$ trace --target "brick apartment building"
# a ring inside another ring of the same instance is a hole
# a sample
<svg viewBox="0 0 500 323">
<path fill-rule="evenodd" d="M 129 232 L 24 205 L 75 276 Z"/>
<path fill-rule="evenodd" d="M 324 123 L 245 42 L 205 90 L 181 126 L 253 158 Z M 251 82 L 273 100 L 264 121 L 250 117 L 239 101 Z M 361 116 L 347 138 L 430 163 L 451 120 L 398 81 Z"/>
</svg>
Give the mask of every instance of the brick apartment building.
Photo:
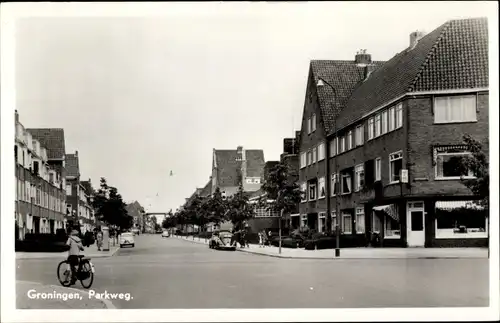
<svg viewBox="0 0 500 323">
<path fill-rule="evenodd" d="M 55 233 L 56 229 L 64 228 L 65 195 L 64 188 L 64 160 L 59 152 L 64 151 L 64 133 L 62 129 L 25 129 L 19 119 L 19 113 L 15 111 L 15 132 L 16 188 L 15 213 L 16 223 L 15 240 L 24 240 L 25 233 Z"/>
<path fill-rule="evenodd" d="M 425 247 L 460 246 L 486 246 L 488 241 L 487 213 L 471 202 L 481 197 L 475 196 L 461 183 L 461 176 L 472 177 L 473 173 L 463 174 L 456 171 L 456 159 L 469 153 L 462 140 L 463 134 L 470 134 L 488 150 L 488 40 L 487 19 L 480 18 L 449 21 L 428 34 L 417 32 L 411 33 L 409 46 L 386 62 L 372 61 L 367 51 L 360 51 L 353 61 L 311 61 L 303 117 L 300 146 L 300 183 L 307 196 L 300 206 L 300 212 L 305 224 L 320 231 L 332 229 L 338 224 L 342 234 L 349 235 L 361 245 L 366 245 L 372 231 L 380 233 L 383 246 L 420 246 Z M 327 214 L 331 214 L 331 223 L 327 223 Z"/>
<path fill-rule="evenodd" d="M 283 152 L 280 156 L 280 161 L 269 161 L 265 163 L 262 181 L 263 183 L 267 179 L 270 172 L 275 166 L 281 162 L 289 166 L 290 170 L 290 176 L 289 180 L 292 182 L 298 182 L 299 160 L 299 145 L 300 131 L 295 132 L 295 138 L 285 138 L 283 141 Z M 269 211 L 264 208 L 257 208 L 255 217 L 248 221 L 251 231 L 256 232 L 264 229 L 267 230 L 275 230 L 279 228 L 278 216 L 281 214 Z M 299 206 L 297 204 L 297 209 L 290 214 L 285 215 L 282 221 L 282 228 L 287 229 L 300 227 Z M 251 194 L 249 200 L 254 203 L 264 196 L 265 192 L 261 189 Z"/>
</svg>

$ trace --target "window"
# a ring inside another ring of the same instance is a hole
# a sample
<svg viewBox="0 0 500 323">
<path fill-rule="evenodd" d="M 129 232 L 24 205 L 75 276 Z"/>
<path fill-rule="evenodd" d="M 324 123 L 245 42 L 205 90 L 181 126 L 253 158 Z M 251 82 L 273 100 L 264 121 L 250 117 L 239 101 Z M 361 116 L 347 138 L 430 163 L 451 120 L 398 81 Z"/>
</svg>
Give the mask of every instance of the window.
<svg viewBox="0 0 500 323">
<path fill-rule="evenodd" d="M 330 142 L 330 157 L 336 156 L 338 152 L 338 140 L 339 139 L 335 138 Z"/>
<path fill-rule="evenodd" d="M 68 196 L 72 195 L 72 189 L 71 184 L 67 184 L 69 185 L 66 185 L 66 195 Z"/>
<path fill-rule="evenodd" d="M 374 118 L 370 118 L 368 121 L 368 140 L 370 140 L 374 138 Z"/>
<path fill-rule="evenodd" d="M 364 139 L 364 130 L 363 125 L 358 125 L 356 128 L 355 138 L 356 142 L 356 146 L 360 146 L 363 145 Z"/>
<path fill-rule="evenodd" d="M 336 211 L 332 211 L 331 213 L 332 223 L 331 221 L 331 226 L 332 232 L 335 232 L 336 228 L 338 224 L 336 213 Z"/>
<path fill-rule="evenodd" d="M 381 115 L 379 114 L 378 113 L 375 117 L 375 137 L 376 137 L 380 136 L 381 132 Z"/>
<path fill-rule="evenodd" d="M 349 150 L 353 148 L 353 133 L 351 129 L 348 133 L 347 138 L 347 150 Z"/>
<path fill-rule="evenodd" d="M 312 131 L 313 133 L 316 129 L 316 116 L 314 113 L 312 116 Z"/>
<path fill-rule="evenodd" d="M 307 189 L 306 185 L 307 185 L 306 183 L 302 183 L 301 185 L 300 183 L 300 192 L 302 193 L 301 198 L 301 202 L 303 202 L 307 201 Z"/>
<path fill-rule="evenodd" d="M 337 195 L 338 191 L 338 174 L 331 174 L 331 191 L 332 191 L 331 195 L 333 196 Z"/>
<path fill-rule="evenodd" d="M 325 229 L 326 223 L 326 213 L 324 212 L 319 212 L 318 215 L 318 232 L 322 232 L 326 231 L 326 227 Z"/>
<path fill-rule="evenodd" d="M 396 129 L 401 128 L 402 126 L 403 114 L 402 109 L 402 105 L 401 103 L 396 106 Z"/>
<path fill-rule="evenodd" d="M 389 158 L 390 164 L 389 163 L 390 169 L 390 182 L 393 183 L 399 182 L 400 178 L 400 172 L 403 166 L 403 161 L 402 152 L 398 152 L 390 154 Z"/>
<path fill-rule="evenodd" d="M 343 233 L 347 234 L 351 234 L 352 232 L 352 219 L 351 214 L 347 213 L 343 213 L 342 216 L 342 221 Z"/>
<path fill-rule="evenodd" d="M 316 188 L 316 184 L 310 183 L 309 186 L 309 200 L 316 200 L 316 194 L 317 196 Z"/>
<path fill-rule="evenodd" d="M 355 191 L 358 192 L 364 185 L 364 165 L 362 164 L 358 165 L 357 165 L 355 169 Z"/>
<path fill-rule="evenodd" d="M 488 238 L 488 233 L 487 213 L 484 208 L 475 205 L 473 201 L 437 201 L 435 204 L 436 226 L 436 239 L 473 238 Z"/>
<path fill-rule="evenodd" d="M 318 146 L 318 161 L 324 160 L 325 158 L 325 145 L 326 144 L 322 143 Z"/>
<path fill-rule="evenodd" d="M 307 166 L 307 157 L 305 152 L 303 153 L 301 153 L 300 162 L 300 167 L 303 168 Z"/>
<path fill-rule="evenodd" d="M 311 118 L 308 118 L 307 123 L 307 129 L 309 135 L 312 131 L 312 122 Z"/>
<path fill-rule="evenodd" d="M 381 119 L 382 127 L 382 134 L 384 134 L 388 132 L 388 112 L 387 110 L 382 112 L 382 121 Z"/>
<path fill-rule="evenodd" d="M 375 159 L 375 181 L 381 181 L 381 158 L 379 157 Z"/>
<path fill-rule="evenodd" d="M 356 209 L 356 233 L 365 233 L 365 218 L 364 209 L 363 207 L 359 207 L 357 208 Z"/>
<path fill-rule="evenodd" d="M 463 95 L 459 96 L 436 97 L 434 100 L 434 123 L 440 123 L 465 122 L 476 122 L 477 118 L 476 95 Z"/>
<path fill-rule="evenodd" d="M 312 163 L 316 163 L 317 161 L 317 147 L 314 147 L 312 150 Z"/>
<path fill-rule="evenodd" d="M 319 199 L 325 198 L 326 194 L 325 185 L 325 179 L 326 178 L 323 177 L 319 178 L 318 185 L 319 195 Z"/>
<path fill-rule="evenodd" d="M 340 153 L 346 152 L 345 151 L 345 137 L 343 136 L 341 137 L 340 138 Z"/>
<path fill-rule="evenodd" d="M 352 191 L 352 178 L 350 174 L 346 173 L 345 173 L 341 175 L 342 185 L 342 194 L 350 194 Z"/>
<path fill-rule="evenodd" d="M 51 172 L 49 174 L 49 182 L 52 184 L 54 184 L 54 174 L 55 173 Z"/>
<path fill-rule="evenodd" d="M 388 131 L 393 131 L 395 128 L 395 108 L 393 107 L 391 107 L 388 112 Z"/>
<path fill-rule="evenodd" d="M 438 147 L 434 148 L 435 157 L 436 161 L 435 166 L 435 171 L 436 179 L 459 179 L 463 177 L 468 178 L 474 178 L 474 173 L 469 169 L 465 169 L 462 165 L 462 159 L 472 155 L 467 151 L 465 146 L 453 146 L 451 147 Z"/>
<path fill-rule="evenodd" d="M 309 151 L 307 153 L 307 164 L 308 166 L 312 164 L 312 153 L 313 152 Z"/>
</svg>

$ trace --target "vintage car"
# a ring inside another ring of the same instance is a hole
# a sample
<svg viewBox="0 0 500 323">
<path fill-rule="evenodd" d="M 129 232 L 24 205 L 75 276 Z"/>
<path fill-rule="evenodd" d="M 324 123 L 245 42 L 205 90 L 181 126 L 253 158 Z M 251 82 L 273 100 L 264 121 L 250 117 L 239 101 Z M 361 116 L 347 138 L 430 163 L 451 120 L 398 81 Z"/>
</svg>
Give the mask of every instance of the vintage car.
<svg viewBox="0 0 500 323">
<path fill-rule="evenodd" d="M 214 231 L 209 241 L 209 248 L 214 249 L 223 249 L 236 250 L 236 241 L 232 241 L 233 239 L 233 235 L 230 231 L 224 230 L 216 230 L 218 231 Z"/>
</svg>

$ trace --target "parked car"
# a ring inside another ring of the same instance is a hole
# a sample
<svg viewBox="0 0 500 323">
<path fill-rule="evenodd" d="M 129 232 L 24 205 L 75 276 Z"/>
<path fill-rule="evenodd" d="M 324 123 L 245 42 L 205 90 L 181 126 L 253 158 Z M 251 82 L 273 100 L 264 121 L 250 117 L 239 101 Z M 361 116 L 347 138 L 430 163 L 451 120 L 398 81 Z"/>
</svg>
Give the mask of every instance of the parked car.
<svg viewBox="0 0 500 323">
<path fill-rule="evenodd" d="M 304 236 L 295 234 L 296 235 L 282 236 L 281 240 L 282 242 L 281 244 L 283 248 L 302 248 L 304 245 L 305 238 Z M 271 245 L 278 247 L 279 245 L 279 237 L 273 237 L 271 240 Z"/>
<path fill-rule="evenodd" d="M 236 250 L 236 241 L 232 241 L 233 239 L 233 235 L 230 231 L 226 230 L 217 230 L 215 231 L 214 231 L 209 241 L 209 248 L 214 249 L 223 249 Z"/>
<path fill-rule="evenodd" d="M 120 235 L 120 245 L 121 249 L 123 246 L 129 246 L 133 247 L 135 246 L 134 235 L 132 232 L 125 232 Z"/>
<path fill-rule="evenodd" d="M 335 248 L 335 236 L 324 234 L 326 233 L 314 233 L 311 238 L 305 240 L 304 243 L 304 248 L 307 250 L 324 249 L 328 249 Z"/>
<path fill-rule="evenodd" d="M 138 228 L 134 228 L 130 231 L 133 233 L 135 234 L 133 235 L 140 235 L 140 230 Z"/>
<path fill-rule="evenodd" d="M 170 233 L 166 230 L 164 230 L 162 234 L 162 238 L 167 237 L 171 236 L 170 235 Z"/>
</svg>

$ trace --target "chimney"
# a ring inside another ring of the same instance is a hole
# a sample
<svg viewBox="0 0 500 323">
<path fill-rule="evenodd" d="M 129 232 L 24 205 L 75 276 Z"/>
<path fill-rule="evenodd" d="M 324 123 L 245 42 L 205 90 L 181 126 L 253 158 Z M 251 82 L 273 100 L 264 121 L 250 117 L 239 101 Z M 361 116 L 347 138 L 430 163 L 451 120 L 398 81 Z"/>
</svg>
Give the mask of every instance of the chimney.
<svg viewBox="0 0 500 323">
<path fill-rule="evenodd" d="M 416 30 L 418 31 L 416 31 L 411 33 L 410 36 L 410 43 L 409 45 L 410 49 L 413 49 L 417 44 L 419 40 L 425 36 L 425 32 Z"/>
<path fill-rule="evenodd" d="M 75 154 L 75 156 L 78 157 L 78 151 L 76 149 Z"/>
<path fill-rule="evenodd" d="M 369 65 L 372 61 L 371 60 L 371 55 L 366 53 L 366 49 L 361 49 L 363 50 L 358 51 L 355 56 L 355 62 L 357 66 L 362 67 Z"/>
<path fill-rule="evenodd" d="M 19 115 L 17 109 L 15 111 L 15 120 L 16 124 L 19 123 Z"/>
<path fill-rule="evenodd" d="M 375 69 L 375 65 L 373 64 L 369 64 L 364 67 L 364 80 L 368 79 L 371 74 Z"/>
</svg>

